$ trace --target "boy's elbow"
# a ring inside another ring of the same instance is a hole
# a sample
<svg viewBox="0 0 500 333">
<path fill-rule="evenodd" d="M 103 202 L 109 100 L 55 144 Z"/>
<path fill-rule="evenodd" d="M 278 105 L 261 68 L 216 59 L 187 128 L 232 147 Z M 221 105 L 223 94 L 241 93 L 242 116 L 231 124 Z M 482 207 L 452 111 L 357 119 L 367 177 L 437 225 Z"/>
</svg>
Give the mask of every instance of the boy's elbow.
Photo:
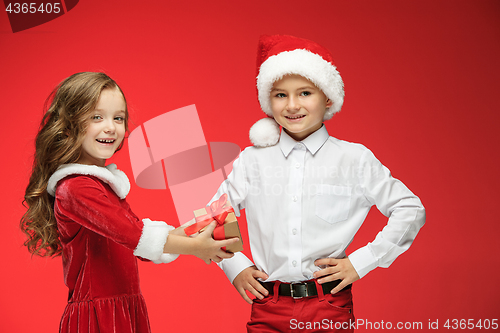
<svg viewBox="0 0 500 333">
<path fill-rule="evenodd" d="M 418 210 L 417 214 L 417 218 L 419 225 L 420 228 L 425 224 L 426 220 L 426 211 L 424 207 L 422 205 Z"/>
</svg>

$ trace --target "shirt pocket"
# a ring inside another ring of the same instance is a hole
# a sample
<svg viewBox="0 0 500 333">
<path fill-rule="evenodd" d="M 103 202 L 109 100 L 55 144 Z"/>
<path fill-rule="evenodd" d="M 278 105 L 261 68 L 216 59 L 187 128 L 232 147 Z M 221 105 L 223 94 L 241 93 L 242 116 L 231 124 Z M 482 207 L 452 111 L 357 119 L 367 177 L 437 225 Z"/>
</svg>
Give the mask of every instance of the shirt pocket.
<svg viewBox="0 0 500 333">
<path fill-rule="evenodd" d="M 325 184 L 319 184 L 318 191 L 316 197 L 316 205 L 315 212 L 318 217 L 331 224 L 337 223 L 346 220 L 349 216 L 351 197 L 352 188 L 347 186 L 337 186 Z"/>
</svg>

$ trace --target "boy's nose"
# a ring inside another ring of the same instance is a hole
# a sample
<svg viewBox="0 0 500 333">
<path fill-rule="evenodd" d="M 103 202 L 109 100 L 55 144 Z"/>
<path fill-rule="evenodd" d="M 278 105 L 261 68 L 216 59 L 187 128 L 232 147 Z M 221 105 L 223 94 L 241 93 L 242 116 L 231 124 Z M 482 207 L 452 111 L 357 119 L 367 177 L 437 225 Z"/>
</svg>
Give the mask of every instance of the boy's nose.
<svg viewBox="0 0 500 333">
<path fill-rule="evenodd" d="M 292 111 L 296 111 L 300 109 L 300 106 L 297 99 L 293 96 L 291 96 L 288 100 L 288 104 L 287 106 L 288 110 Z"/>
</svg>

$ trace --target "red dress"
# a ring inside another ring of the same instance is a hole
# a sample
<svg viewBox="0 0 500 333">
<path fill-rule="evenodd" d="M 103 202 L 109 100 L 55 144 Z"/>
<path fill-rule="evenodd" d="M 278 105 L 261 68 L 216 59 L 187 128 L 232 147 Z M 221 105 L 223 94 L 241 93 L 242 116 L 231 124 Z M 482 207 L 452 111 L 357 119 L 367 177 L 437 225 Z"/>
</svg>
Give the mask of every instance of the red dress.
<svg viewBox="0 0 500 333">
<path fill-rule="evenodd" d="M 117 195 L 113 183 L 91 175 L 73 175 L 63 176 L 57 183 L 54 208 L 63 251 L 64 282 L 69 289 L 68 304 L 64 312 L 60 326 L 60 332 L 76 332 L 80 333 L 95 332 L 138 333 L 151 332 L 145 302 L 140 290 L 137 260 L 134 253 L 142 234 L 143 224 L 131 210 L 125 199 L 120 199 Z"/>
</svg>

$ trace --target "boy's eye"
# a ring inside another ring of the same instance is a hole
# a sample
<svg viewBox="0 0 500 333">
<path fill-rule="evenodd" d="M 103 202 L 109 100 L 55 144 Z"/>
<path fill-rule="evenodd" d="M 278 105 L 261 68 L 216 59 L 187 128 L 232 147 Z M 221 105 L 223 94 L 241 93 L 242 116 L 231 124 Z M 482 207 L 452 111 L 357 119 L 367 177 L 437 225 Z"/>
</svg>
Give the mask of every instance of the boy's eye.
<svg viewBox="0 0 500 333">
<path fill-rule="evenodd" d="M 301 96 L 307 96 L 311 95 L 311 92 L 307 91 L 302 91 L 301 94 Z"/>
<path fill-rule="evenodd" d="M 275 96 L 275 97 L 280 98 L 285 98 L 286 96 L 286 94 L 282 93 L 277 93 Z"/>
</svg>

